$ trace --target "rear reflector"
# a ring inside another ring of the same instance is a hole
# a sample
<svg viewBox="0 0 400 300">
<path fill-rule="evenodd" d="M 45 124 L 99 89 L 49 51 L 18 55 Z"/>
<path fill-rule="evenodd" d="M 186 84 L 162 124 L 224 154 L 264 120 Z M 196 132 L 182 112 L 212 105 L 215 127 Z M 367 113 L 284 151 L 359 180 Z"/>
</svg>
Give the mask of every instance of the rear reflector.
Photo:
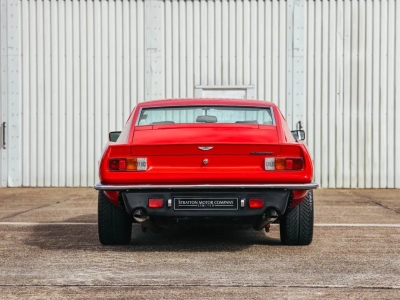
<svg viewBox="0 0 400 300">
<path fill-rule="evenodd" d="M 277 157 L 275 158 L 265 158 L 265 170 L 269 171 L 274 170 L 284 171 L 287 170 L 302 170 L 304 167 L 304 162 L 303 158 L 299 157 L 293 158 Z"/>
<path fill-rule="evenodd" d="M 252 198 L 250 199 L 249 200 L 249 208 L 263 208 L 264 206 L 264 200 L 261 198 Z"/>
<path fill-rule="evenodd" d="M 148 199 L 148 207 L 151 208 L 162 208 L 163 206 L 163 199 L 155 198 L 152 198 Z"/>
</svg>

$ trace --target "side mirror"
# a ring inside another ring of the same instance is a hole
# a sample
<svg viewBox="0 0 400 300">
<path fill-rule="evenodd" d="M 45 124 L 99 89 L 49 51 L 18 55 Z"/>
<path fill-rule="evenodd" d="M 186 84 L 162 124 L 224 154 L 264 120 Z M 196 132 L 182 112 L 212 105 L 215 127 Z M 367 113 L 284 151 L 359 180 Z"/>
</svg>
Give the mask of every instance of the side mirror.
<svg viewBox="0 0 400 300">
<path fill-rule="evenodd" d="M 109 141 L 112 142 L 116 142 L 119 137 L 121 133 L 121 131 L 113 131 L 115 132 L 110 132 L 109 135 Z"/>
<path fill-rule="evenodd" d="M 305 131 L 303 130 L 294 130 L 292 131 L 291 131 L 293 136 L 296 140 L 297 141 L 301 141 L 305 140 Z"/>
</svg>

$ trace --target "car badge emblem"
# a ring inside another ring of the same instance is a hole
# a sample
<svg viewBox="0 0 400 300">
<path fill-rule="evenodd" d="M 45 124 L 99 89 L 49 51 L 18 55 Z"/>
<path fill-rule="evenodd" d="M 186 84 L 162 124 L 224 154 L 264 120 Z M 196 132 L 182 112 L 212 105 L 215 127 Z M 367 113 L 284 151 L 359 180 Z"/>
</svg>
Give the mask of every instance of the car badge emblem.
<svg viewBox="0 0 400 300">
<path fill-rule="evenodd" d="M 200 150 L 207 151 L 213 148 L 212 146 L 207 146 L 209 147 L 198 147 Z"/>
</svg>

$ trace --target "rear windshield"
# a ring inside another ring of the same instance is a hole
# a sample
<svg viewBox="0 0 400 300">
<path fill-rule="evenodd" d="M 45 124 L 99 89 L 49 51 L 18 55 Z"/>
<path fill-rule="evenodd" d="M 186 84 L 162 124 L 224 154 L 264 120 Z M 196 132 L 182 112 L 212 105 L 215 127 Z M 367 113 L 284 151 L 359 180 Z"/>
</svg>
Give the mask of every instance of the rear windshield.
<svg viewBox="0 0 400 300">
<path fill-rule="evenodd" d="M 218 106 L 183 106 L 179 107 L 144 108 L 142 108 L 137 124 L 142 125 L 180 124 L 197 123 L 210 123 L 233 124 L 255 124 L 274 125 L 274 121 L 272 111 L 270 107 L 252 107 Z"/>
</svg>

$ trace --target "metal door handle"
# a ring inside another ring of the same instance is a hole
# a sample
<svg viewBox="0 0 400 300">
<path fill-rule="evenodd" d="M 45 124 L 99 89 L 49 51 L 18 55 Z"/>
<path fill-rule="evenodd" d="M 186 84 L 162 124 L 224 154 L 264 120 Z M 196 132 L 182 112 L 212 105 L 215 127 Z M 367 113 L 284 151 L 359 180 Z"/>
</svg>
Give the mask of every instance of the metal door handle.
<svg viewBox="0 0 400 300">
<path fill-rule="evenodd" d="M 2 126 L 3 132 L 3 149 L 6 149 L 6 140 L 5 136 L 6 132 L 6 122 L 3 122 Z"/>
</svg>

